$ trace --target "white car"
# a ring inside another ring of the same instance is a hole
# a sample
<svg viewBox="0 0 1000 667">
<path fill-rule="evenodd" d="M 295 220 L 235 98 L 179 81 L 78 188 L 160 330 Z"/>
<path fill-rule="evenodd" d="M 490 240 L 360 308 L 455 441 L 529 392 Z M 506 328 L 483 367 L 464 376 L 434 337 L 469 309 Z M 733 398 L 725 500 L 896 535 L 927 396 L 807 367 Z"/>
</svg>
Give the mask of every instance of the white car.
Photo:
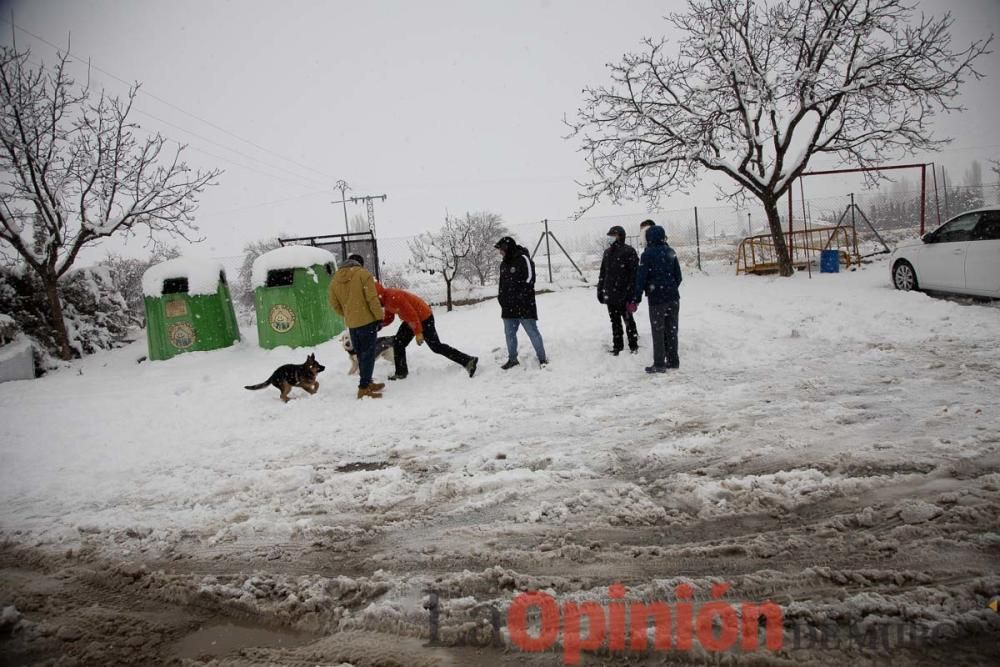
<svg viewBox="0 0 1000 667">
<path fill-rule="evenodd" d="M 1000 298 L 1000 207 L 980 209 L 963 213 L 951 219 L 936 230 L 926 234 L 918 241 L 899 246 L 892 252 L 890 262 L 894 287 L 901 290 L 928 290 L 987 297 Z"/>
</svg>

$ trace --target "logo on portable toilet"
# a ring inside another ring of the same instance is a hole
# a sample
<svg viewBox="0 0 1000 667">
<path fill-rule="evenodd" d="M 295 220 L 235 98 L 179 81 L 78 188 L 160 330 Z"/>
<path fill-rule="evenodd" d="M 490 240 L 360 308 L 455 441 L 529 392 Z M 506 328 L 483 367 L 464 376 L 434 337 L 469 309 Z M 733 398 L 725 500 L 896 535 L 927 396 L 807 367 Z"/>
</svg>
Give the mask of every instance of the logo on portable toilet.
<svg viewBox="0 0 1000 667">
<path fill-rule="evenodd" d="M 188 313 L 187 302 L 182 299 L 176 299 L 171 301 L 167 301 L 165 305 L 165 313 L 166 317 L 170 318 L 186 316 Z"/>
<path fill-rule="evenodd" d="M 281 304 L 276 304 L 271 309 L 269 316 L 269 322 L 272 329 L 278 333 L 286 333 L 294 327 L 296 319 L 293 311 L 285 305 Z"/>
<path fill-rule="evenodd" d="M 196 334 L 192 325 L 187 322 L 179 322 L 170 326 L 168 333 L 168 337 L 172 345 L 177 348 L 182 350 L 187 349 L 193 346 L 196 340 Z"/>
</svg>

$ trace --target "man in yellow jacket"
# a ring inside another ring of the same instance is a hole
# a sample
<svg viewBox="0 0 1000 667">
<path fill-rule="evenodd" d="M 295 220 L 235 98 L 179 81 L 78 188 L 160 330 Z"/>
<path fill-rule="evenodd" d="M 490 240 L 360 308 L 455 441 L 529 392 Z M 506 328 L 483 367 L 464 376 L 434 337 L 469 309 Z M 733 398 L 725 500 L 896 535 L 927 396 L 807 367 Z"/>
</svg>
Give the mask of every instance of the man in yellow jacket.
<svg viewBox="0 0 1000 667">
<path fill-rule="evenodd" d="M 331 307 L 342 317 L 348 329 L 353 347 L 358 359 L 360 379 L 357 395 L 358 400 L 364 397 L 381 398 L 385 383 L 374 383 L 372 378 L 376 355 L 377 330 L 385 315 L 377 294 L 374 277 L 363 267 L 363 257 L 353 254 L 336 270 L 329 287 L 329 299 Z"/>
</svg>

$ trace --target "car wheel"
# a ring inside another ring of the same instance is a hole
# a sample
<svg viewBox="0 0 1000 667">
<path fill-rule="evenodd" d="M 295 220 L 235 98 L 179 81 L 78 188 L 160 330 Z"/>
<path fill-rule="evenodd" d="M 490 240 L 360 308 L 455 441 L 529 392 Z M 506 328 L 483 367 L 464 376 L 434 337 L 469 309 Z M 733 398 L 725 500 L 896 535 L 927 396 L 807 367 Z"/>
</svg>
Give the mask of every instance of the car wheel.
<svg viewBox="0 0 1000 667">
<path fill-rule="evenodd" d="M 896 289 L 906 291 L 919 289 L 915 272 L 911 264 L 904 260 L 900 260 L 895 265 L 893 269 L 893 283 Z"/>
</svg>

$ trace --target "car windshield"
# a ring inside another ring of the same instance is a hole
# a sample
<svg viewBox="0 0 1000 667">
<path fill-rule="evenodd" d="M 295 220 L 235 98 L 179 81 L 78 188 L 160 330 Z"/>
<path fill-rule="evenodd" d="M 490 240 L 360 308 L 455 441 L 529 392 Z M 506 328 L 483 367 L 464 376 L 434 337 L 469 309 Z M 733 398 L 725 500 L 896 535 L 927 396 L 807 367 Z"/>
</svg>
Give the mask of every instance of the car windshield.
<svg viewBox="0 0 1000 667">
<path fill-rule="evenodd" d="M 978 222 L 980 217 L 980 213 L 967 213 L 951 220 L 933 233 L 931 241 L 939 243 L 970 241 L 972 237 L 972 232 Z"/>
</svg>

